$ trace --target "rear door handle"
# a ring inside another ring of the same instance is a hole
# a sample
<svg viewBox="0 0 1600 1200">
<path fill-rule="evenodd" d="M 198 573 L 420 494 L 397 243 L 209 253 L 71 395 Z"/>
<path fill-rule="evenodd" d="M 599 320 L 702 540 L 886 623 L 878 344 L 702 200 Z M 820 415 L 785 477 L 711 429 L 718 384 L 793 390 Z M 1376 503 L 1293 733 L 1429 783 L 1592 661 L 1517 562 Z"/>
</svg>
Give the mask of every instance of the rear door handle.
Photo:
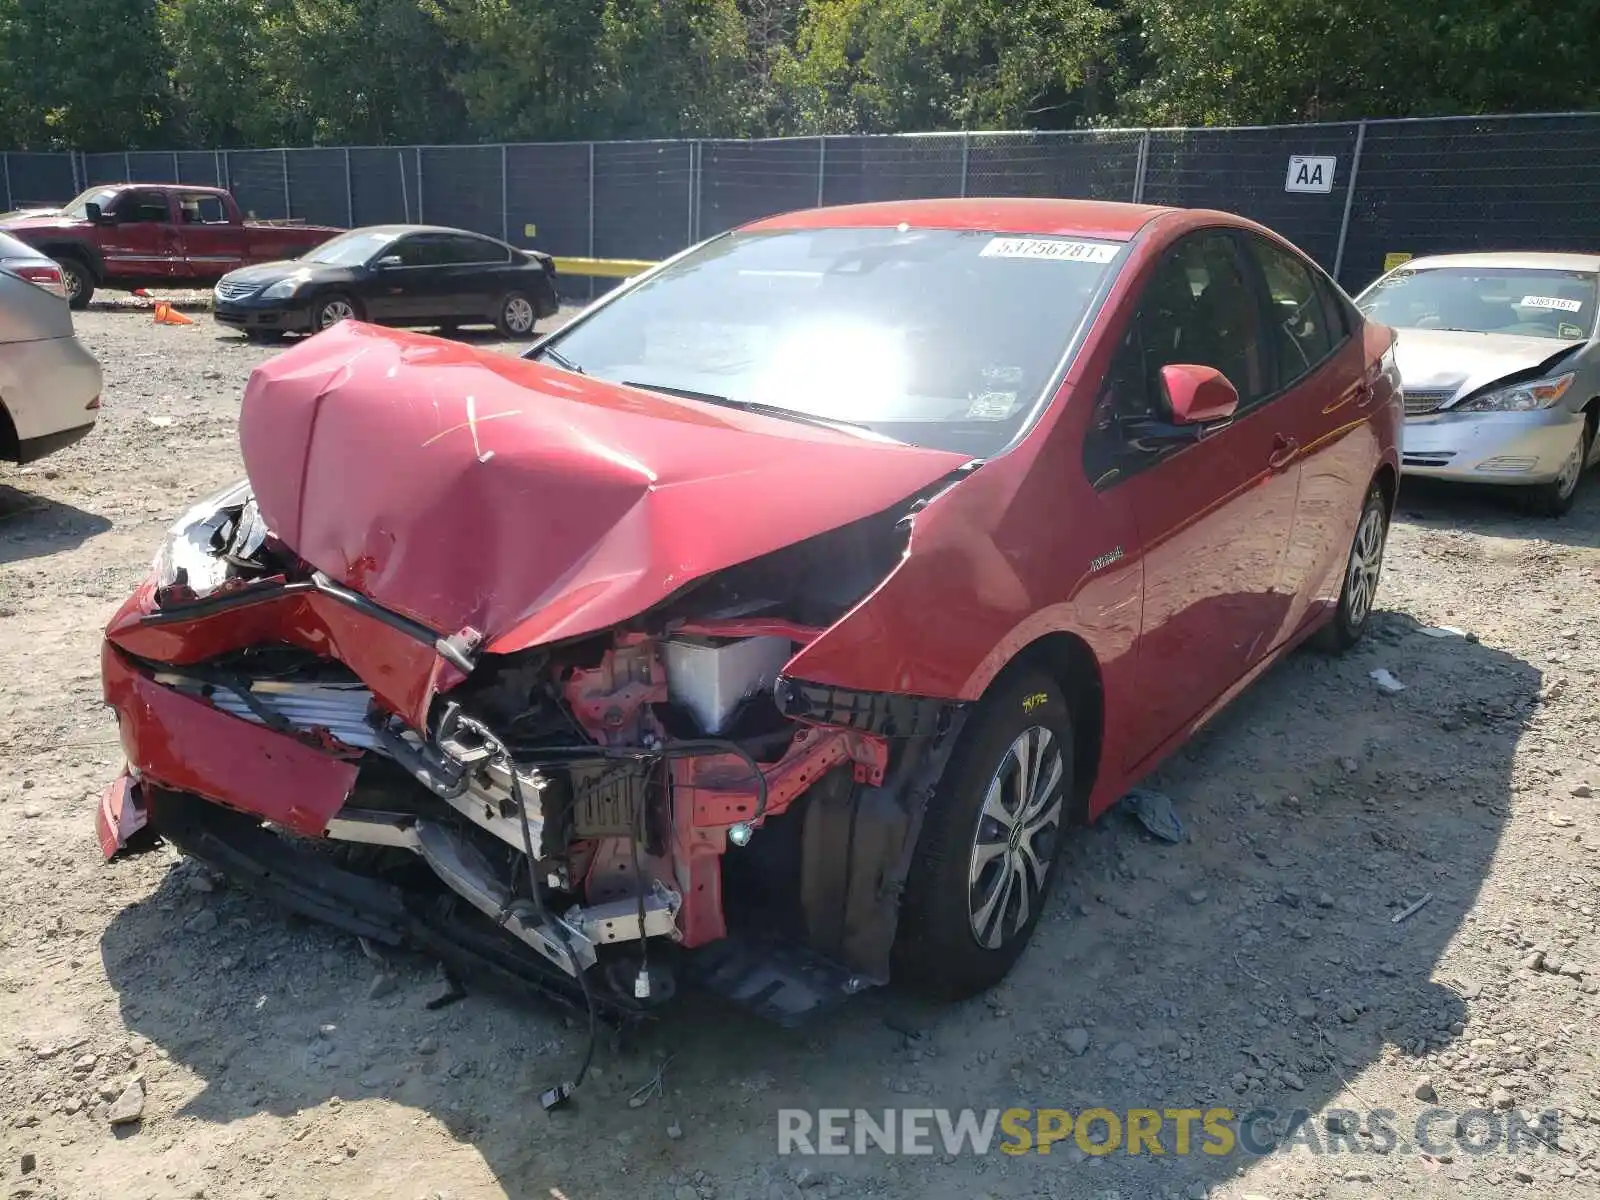
<svg viewBox="0 0 1600 1200">
<path fill-rule="evenodd" d="M 1300 446 L 1296 439 L 1279 434 L 1274 436 L 1272 452 L 1269 456 L 1269 466 L 1276 471 L 1284 470 L 1293 462 L 1298 453 Z"/>
</svg>

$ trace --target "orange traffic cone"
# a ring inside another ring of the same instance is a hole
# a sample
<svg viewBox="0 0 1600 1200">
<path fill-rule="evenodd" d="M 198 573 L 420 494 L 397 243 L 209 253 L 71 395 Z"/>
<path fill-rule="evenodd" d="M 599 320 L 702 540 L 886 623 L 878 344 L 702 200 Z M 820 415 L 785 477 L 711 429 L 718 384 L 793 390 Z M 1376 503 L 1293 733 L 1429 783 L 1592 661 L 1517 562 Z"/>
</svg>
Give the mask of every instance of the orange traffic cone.
<svg viewBox="0 0 1600 1200">
<path fill-rule="evenodd" d="M 173 309 L 167 301 L 157 303 L 154 312 L 155 323 L 176 326 L 194 324 L 192 319 Z"/>
</svg>

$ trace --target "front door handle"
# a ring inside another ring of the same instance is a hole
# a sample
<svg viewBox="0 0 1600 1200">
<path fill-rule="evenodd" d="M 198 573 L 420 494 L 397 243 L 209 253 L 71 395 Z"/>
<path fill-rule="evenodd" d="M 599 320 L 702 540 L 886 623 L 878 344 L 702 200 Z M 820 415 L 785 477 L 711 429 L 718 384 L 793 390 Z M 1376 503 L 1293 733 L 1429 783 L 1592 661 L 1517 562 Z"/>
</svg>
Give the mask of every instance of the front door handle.
<svg viewBox="0 0 1600 1200">
<path fill-rule="evenodd" d="M 1292 463 L 1297 455 L 1300 447 L 1296 439 L 1279 434 L 1274 436 L 1272 451 L 1269 457 L 1269 466 L 1275 471 L 1282 471 Z"/>
</svg>

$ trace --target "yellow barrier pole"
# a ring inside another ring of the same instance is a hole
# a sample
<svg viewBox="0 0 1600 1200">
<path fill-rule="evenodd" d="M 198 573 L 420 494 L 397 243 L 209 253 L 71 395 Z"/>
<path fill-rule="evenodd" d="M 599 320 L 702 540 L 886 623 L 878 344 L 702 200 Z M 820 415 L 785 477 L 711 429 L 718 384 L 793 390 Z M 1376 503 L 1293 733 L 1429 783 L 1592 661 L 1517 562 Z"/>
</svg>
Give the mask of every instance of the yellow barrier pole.
<svg viewBox="0 0 1600 1200">
<path fill-rule="evenodd" d="M 628 278 L 642 273 L 658 264 L 645 260 L 588 258 L 584 257 L 558 257 L 553 258 L 557 274 L 613 278 Z"/>
</svg>

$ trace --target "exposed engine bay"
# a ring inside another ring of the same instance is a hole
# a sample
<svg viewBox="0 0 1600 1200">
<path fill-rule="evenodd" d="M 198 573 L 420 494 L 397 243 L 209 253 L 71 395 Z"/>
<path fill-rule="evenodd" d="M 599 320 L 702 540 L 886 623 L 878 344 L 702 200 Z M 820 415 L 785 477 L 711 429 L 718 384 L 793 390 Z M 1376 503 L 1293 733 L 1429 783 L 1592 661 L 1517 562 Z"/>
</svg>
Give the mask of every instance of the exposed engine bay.
<svg viewBox="0 0 1600 1200">
<path fill-rule="evenodd" d="M 903 508 L 881 513 L 698 581 L 621 628 L 502 655 L 483 652 L 472 630 L 443 639 L 335 584 L 300 559 L 269 530 L 245 485 L 189 512 L 173 529 L 147 588 L 114 623 L 107 652 L 107 696 L 121 713 L 133 778 L 101 823 L 109 855 L 146 819 L 186 850 L 228 872 L 288 877 L 281 855 L 296 847 L 323 852 L 325 896 L 279 895 L 312 914 L 382 939 L 467 944 L 474 939 L 514 939 L 519 954 L 490 953 L 513 974 L 545 975 L 541 990 L 627 1017 L 673 996 L 683 951 L 706 949 L 699 979 L 785 1023 L 887 977 L 897 892 L 917 826 L 917 779 L 925 793 L 959 722 L 960 705 L 814 687 L 783 677 L 784 664 L 879 582 L 904 550 Z M 144 709 L 177 698 L 263 730 L 345 770 L 349 791 L 323 820 L 308 799 L 277 814 L 255 803 L 237 775 L 211 782 L 150 760 L 129 715 L 142 707 L 122 689 L 140 689 Z M 305 630 L 308 600 L 413 637 L 438 659 L 424 725 Z M 395 889 L 382 904 L 434 916 L 394 924 L 360 904 L 369 883 Z M 222 620 L 240 645 L 212 654 L 208 629 Z M 263 826 L 187 797 L 190 792 L 266 821 Z M 141 636 L 166 636 L 158 654 L 141 655 Z M 483 918 L 469 937 L 460 931 L 466 909 Z M 263 850 L 263 828 L 286 845 Z"/>
</svg>

